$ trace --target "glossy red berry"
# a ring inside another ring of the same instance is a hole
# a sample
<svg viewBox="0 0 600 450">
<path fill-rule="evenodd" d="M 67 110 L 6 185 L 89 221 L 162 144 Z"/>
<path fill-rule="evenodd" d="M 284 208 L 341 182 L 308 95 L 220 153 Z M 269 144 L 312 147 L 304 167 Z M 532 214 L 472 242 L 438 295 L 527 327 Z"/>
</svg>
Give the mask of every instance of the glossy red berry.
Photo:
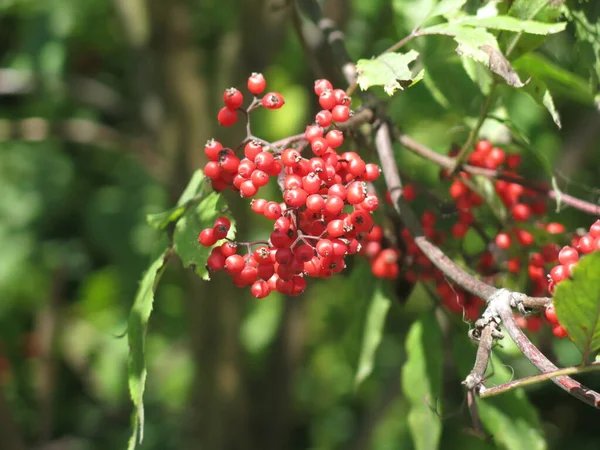
<svg viewBox="0 0 600 450">
<path fill-rule="evenodd" d="M 333 88 L 332 84 L 327 80 L 325 79 L 319 79 L 315 81 L 314 86 L 314 90 L 315 94 L 319 96 L 325 91 L 330 90 L 330 92 Z"/>
<path fill-rule="evenodd" d="M 260 95 L 265 90 L 266 86 L 266 81 L 264 77 L 261 73 L 252 73 L 252 75 L 248 78 L 247 85 L 248 90 L 254 95 Z"/>
<path fill-rule="evenodd" d="M 241 92 L 237 89 L 232 87 L 225 90 L 223 94 L 223 102 L 226 107 L 230 109 L 234 110 L 241 107 L 243 103 L 243 96 Z"/>
<path fill-rule="evenodd" d="M 224 107 L 220 109 L 220 110 L 217 116 L 218 121 L 220 125 L 228 127 L 234 125 L 238 119 L 238 115 L 237 110 L 228 108 L 229 107 Z"/>
<path fill-rule="evenodd" d="M 217 239 L 214 235 L 214 231 L 213 228 L 208 228 L 203 230 L 202 230 L 199 235 L 198 240 L 199 243 L 204 246 L 210 246 L 214 245 L 217 241 Z"/>
<path fill-rule="evenodd" d="M 285 103 L 283 96 L 277 92 L 272 92 L 265 94 L 261 101 L 261 102 L 264 107 L 268 109 L 278 109 L 282 107 Z"/>
</svg>

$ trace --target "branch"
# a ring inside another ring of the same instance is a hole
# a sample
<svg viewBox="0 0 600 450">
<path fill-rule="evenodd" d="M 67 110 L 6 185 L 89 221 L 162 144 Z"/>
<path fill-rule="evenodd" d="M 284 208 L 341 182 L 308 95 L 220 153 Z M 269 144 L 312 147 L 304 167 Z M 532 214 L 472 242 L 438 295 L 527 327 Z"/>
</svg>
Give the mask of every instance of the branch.
<svg viewBox="0 0 600 450">
<path fill-rule="evenodd" d="M 568 367 L 523 378 L 506 383 L 490 388 L 481 387 L 478 395 L 482 398 L 495 396 L 509 391 L 513 389 L 527 386 L 561 376 L 581 374 L 600 370 L 600 362 L 595 362 L 588 365 L 580 366 L 574 366 Z"/>
<path fill-rule="evenodd" d="M 523 354 L 543 373 L 551 373 L 559 370 L 529 339 L 522 331 L 516 322 L 511 307 L 513 300 L 509 291 L 503 289 L 504 295 L 495 297 L 494 307 L 503 323 L 505 331 L 511 338 Z M 577 398 L 585 403 L 594 407 L 600 409 L 600 394 L 588 388 L 577 381 L 567 376 L 549 377 L 553 382 L 571 395 Z"/>
<path fill-rule="evenodd" d="M 557 200 L 559 196 L 561 202 L 591 215 L 600 215 L 600 206 L 577 198 L 565 193 L 558 194 L 553 190 L 535 183 L 527 181 L 517 175 L 505 172 L 468 165 L 463 165 L 460 169 L 472 175 L 480 175 L 490 178 L 499 179 L 518 184 L 548 196 L 551 200 Z M 398 129 L 394 129 L 394 136 L 403 146 L 412 152 L 432 162 L 445 169 L 451 171 L 454 166 L 454 162 L 453 158 L 440 154 L 399 131 Z"/>
</svg>

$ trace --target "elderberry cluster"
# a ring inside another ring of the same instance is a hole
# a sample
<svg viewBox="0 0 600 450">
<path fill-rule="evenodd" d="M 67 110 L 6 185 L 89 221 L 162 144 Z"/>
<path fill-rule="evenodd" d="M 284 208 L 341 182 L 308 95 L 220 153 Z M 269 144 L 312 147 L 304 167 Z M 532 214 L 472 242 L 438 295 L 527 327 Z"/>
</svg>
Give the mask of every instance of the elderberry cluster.
<svg viewBox="0 0 600 450">
<path fill-rule="evenodd" d="M 379 206 L 379 198 L 369 191 L 368 184 L 378 178 L 380 170 L 377 165 L 365 162 L 356 152 L 337 152 L 344 141 L 344 133 L 336 127 L 350 118 L 350 99 L 342 89 L 334 89 L 328 80 L 323 79 L 315 81 L 314 90 L 322 110 L 316 114 L 314 124 L 307 127 L 303 138 L 313 155 L 303 156 L 301 147 L 281 148 L 258 139 L 251 139 L 245 142 L 242 157 L 215 140 L 209 140 L 204 149 L 209 161 L 203 170 L 215 190 L 220 191 L 229 187 L 245 198 L 255 197 L 261 187 L 266 185 L 271 177 L 277 177 L 282 193 L 282 203 L 256 197 L 251 203 L 252 210 L 274 222 L 272 231 L 267 240 L 252 242 L 234 242 L 229 240 L 212 248 L 207 264 L 208 271 L 224 270 L 233 276 L 233 282 L 240 287 L 249 286 L 253 297 L 263 298 L 273 291 L 297 296 L 306 289 L 305 277 L 327 278 L 345 269 L 345 255 L 357 253 L 374 225 L 372 214 Z M 280 93 L 269 93 L 261 98 L 256 97 L 265 90 L 266 82 L 261 74 L 253 74 L 248 80 L 248 90 L 255 96 L 248 108 L 243 110 L 247 115 L 258 106 L 276 110 L 285 103 Z M 232 125 L 237 119 L 237 111 L 243 105 L 243 95 L 235 87 L 225 90 L 223 98 L 225 106 L 219 113 L 218 120 L 223 125 Z M 213 246 L 226 237 L 229 225 L 225 218 L 220 217 L 213 227 L 200 231 L 199 242 L 205 246 Z M 240 248 L 248 250 L 244 256 L 237 253 Z"/>
</svg>

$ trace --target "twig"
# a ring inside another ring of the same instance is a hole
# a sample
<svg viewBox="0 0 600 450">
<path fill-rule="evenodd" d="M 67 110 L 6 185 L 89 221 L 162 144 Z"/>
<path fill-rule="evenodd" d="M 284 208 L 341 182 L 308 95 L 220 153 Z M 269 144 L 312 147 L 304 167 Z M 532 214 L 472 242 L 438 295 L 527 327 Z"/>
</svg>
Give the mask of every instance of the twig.
<svg viewBox="0 0 600 450">
<path fill-rule="evenodd" d="M 504 290 L 505 295 L 501 297 L 496 297 L 494 307 L 503 323 L 503 328 L 515 343 L 520 350 L 541 372 L 546 373 L 555 372 L 559 370 L 529 339 L 522 331 L 516 322 L 511 307 L 511 292 Z M 585 403 L 594 407 L 600 409 L 600 394 L 588 388 L 577 381 L 567 376 L 566 375 L 551 378 L 552 381 L 567 392 Z"/>
<path fill-rule="evenodd" d="M 552 200 L 556 200 L 558 196 L 555 191 L 532 182 L 527 181 L 514 174 L 468 165 L 463 165 L 461 169 L 470 174 L 483 176 L 503 180 L 520 185 L 546 195 Z M 454 160 L 447 156 L 441 154 L 416 141 L 398 130 L 394 129 L 395 138 L 399 141 L 401 145 L 416 154 L 432 162 L 445 169 L 450 170 L 454 167 Z M 560 202 L 592 215 L 600 215 L 600 206 L 577 198 L 568 194 L 560 192 Z"/>
<path fill-rule="evenodd" d="M 555 371 L 551 371 L 523 378 L 489 388 L 481 386 L 479 393 L 480 398 L 484 398 L 499 395 L 514 389 L 531 385 L 554 378 L 567 375 L 576 375 L 600 370 L 600 362 L 595 362 L 588 365 L 578 366 L 573 366 L 559 369 Z"/>
</svg>

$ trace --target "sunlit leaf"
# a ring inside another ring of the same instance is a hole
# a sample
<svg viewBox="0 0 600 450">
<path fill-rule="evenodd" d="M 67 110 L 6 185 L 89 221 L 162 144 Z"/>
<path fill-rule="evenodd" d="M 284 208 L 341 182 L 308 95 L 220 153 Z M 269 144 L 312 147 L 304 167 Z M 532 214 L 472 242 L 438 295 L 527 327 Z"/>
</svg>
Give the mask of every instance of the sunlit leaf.
<svg viewBox="0 0 600 450">
<path fill-rule="evenodd" d="M 361 89 L 365 90 L 373 86 L 382 86 L 387 94 L 391 96 L 397 90 L 402 90 L 413 81 L 414 77 L 408 65 L 418 57 L 418 52 L 412 50 L 407 53 L 387 53 L 373 59 L 360 59 L 357 63 L 358 83 Z"/>
<path fill-rule="evenodd" d="M 569 279 L 563 280 L 557 285 L 553 299 L 559 321 L 568 332 L 570 338 L 576 345 L 582 353 L 586 362 L 591 361 L 592 355 L 600 349 L 600 251 L 585 256 L 579 261 L 573 270 Z"/>
<path fill-rule="evenodd" d="M 562 31 L 566 28 L 566 22 L 554 23 L 547 23 L 530 20 L 520 20 L 514 17 L 507 16 L 481 17 L 468 16 L 454 23 L 464 25 L 468 25 L 485 28 L 533 34 L 545 35 L 558 33 Z"/>
<path fill-rule="evenodd" d="M 421 33 L 427 35 L 435 34 L 452 36 L 458 45 L 455 51 L 460 55 L 471 58 L 485 65 L 492 71 L 503 78 L 510 85 L 516 87 L 522 87 L 524 84 L 520 79 L 518 75 L 509 62 L 500 51 L 495 37 L 483 28 L 476 28 L 449 23 L 446 23 L 422 29 Z"/>
</svg>

